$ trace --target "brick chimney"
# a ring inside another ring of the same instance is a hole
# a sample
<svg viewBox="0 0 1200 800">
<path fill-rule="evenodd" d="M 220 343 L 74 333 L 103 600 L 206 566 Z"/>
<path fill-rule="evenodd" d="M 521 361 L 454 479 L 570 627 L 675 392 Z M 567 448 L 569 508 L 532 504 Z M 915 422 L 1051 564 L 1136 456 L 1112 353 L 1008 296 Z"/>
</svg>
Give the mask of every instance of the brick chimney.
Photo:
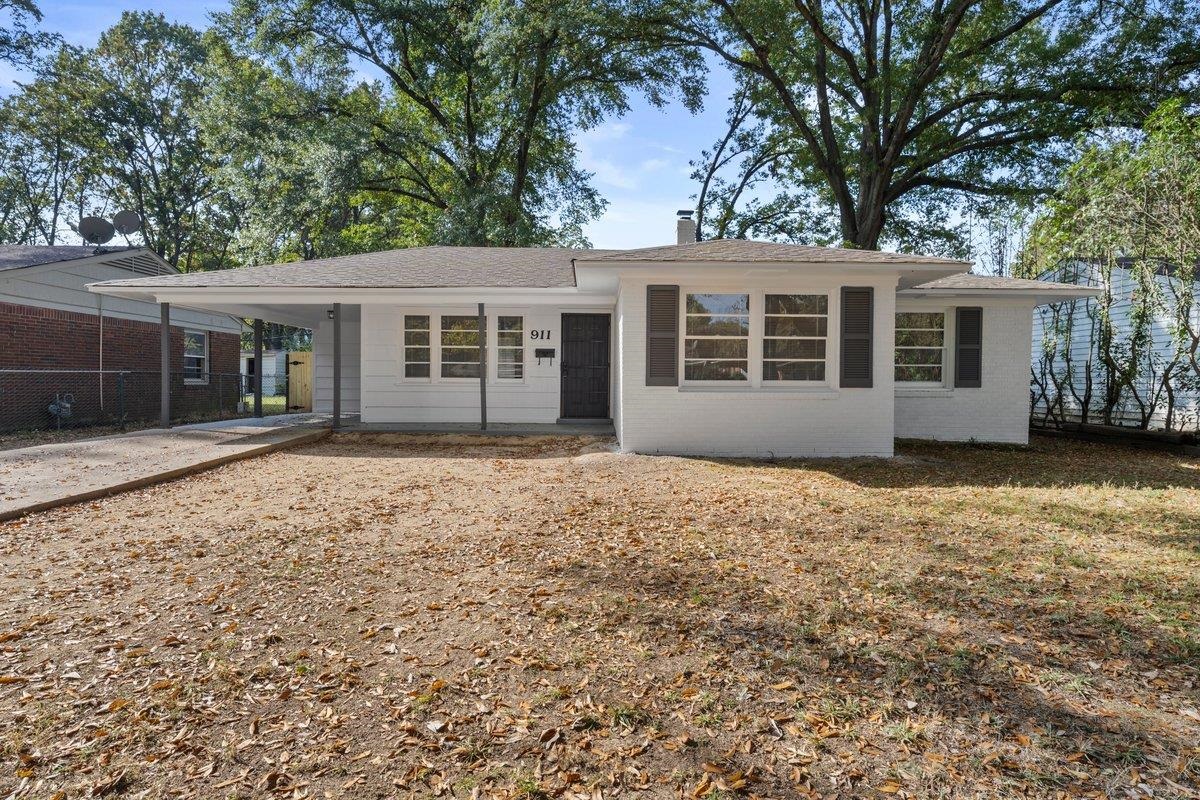
<svg viewBox="0 0 1200 800">
<path fill-rule="evenodd" d="M 688 244 L 697 242 L 697 226 L 693 218 L 693 210 L 688 209 L 677 211 L 677 244 Z"/>
</svg>

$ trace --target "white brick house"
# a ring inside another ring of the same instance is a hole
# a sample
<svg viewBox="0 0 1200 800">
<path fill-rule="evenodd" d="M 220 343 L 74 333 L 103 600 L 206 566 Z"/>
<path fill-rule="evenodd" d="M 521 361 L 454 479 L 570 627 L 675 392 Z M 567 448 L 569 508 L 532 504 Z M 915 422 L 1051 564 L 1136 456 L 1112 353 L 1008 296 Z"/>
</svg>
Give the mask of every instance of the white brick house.
<svg viewBox="0 0 1200 800">
<path fill-rule="evenodd" d="M 106 282 L 90 287 L 99 293 L 260 318 L 314 329 L 315 409 L 358 415 L 359 426 L 396 429 L 416 425 L 609 423 L 625 452 L 765 456 L 891 456 L 895 437 L 1024 443 L 1028 432 L 1028 368 L 1033 310 L 1038 304 L 1093 294 L 1087 287 L 969 275 L 965 262 L 930 257 L 734 240 L 693 242 L 690 219 L 680 219 L 679 245 L 637 250 L 430 247 L 207 273 Z"/>
</svg>

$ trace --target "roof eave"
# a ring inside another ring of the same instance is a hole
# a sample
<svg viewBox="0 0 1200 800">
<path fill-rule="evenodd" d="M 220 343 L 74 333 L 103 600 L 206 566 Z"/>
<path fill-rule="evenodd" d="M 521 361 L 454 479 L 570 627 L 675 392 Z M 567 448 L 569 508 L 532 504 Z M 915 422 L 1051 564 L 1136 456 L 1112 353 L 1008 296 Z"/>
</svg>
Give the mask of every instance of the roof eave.
<svg viewBox="0 0 1200 800">
<path fill-rule="evenodd" d="M 990 288 L 982 287 L 966 288 L 932 287 L 930 288 L 912 288 L 898 291 L 898 296 L 908 298 L 948 297 L 982 299 L 997 298 L 1011 298 L 1035 300 L 1039 304 L 1058 302 L 1067 300 L 1097 297 L 1103 293 L 1103 289 L 1088 287 L 1073 287 L 1069 289 L 1041 288 Z"/>
<path fill-rule="evenodd" d="M 753 259 L 652 259 L 648 260 L 574 257 L 573 261 L 577 267 L 620 269 L 627 268 L 652 268 L 658 266 L 667 266 L 745 268 L 769 267 L 786 268 L 833 268 L 838 269 L 850 267 L 862 269 L 907 271 L 912 270 L 944 272 L 948 274 L 959 274 L 970 271 L 971 262 L 874 261 L 812 261 Z"/>
</svg>

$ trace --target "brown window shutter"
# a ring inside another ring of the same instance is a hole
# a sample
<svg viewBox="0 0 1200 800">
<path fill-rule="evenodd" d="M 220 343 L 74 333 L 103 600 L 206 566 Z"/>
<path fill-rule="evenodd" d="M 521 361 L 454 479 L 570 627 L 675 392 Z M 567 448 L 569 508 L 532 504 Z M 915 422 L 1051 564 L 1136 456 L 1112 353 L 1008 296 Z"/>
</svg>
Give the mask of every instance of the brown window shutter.
<svg viewBox="0 0 1200 800">
<path fill-rule="evenodd" d="M 873 287 L 841 287 L 841 347 L 840 386 L 847 388 L 869 388 L 873 386 L 872 362 L 873 356 Z"/>
<path fill-rule="evenodd" d="M 679 289 L 676 285 L 652 285 L 647 287 L 646 348 L 646 386 L 678 386 Z"/>
<path fill-rule="evenodd" d="M 980 388 L 982 376 L 982 309 L 978 307 L 957 307 L 956 312 L 955 339 L 955 388 Z"/>
</svg>

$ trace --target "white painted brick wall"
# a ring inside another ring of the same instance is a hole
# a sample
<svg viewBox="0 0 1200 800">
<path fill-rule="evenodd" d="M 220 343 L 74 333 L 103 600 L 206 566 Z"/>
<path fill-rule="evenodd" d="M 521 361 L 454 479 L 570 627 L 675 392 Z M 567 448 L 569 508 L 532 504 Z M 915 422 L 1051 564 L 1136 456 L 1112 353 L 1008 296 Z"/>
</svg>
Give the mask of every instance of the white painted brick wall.
<svg viewBox="0 0 1200 800">
<path fill-rule="evenodd" d="M 891 456 L 893 452 L 893 417 L 894 409 L 891 347 L 874 347 L 874 387 L 869 389 L 832 389 L 811 392 L 749 388 L 695 390 L 684 387 L 646 387 L 645 382 L 646 282 L 622 281 L 615 328 L 619 333 L 620 448 L 628 452 L 773 457 L 846 456 Z M 895 278 L 847 281 L 854 286 L 875 285 L 875 328 L 879 341 L 892 342 L 894 332 Z M 827 370 L 834 388 L 837 383 L 838 290 L 823 284 L 820 291 L 831 289 Z M 798 285 L 773 290 L 803 292 L 817 287 Z"/>
<path fill-rule="evenodd" d="M 956 388 L 938 389 L 906 388 L 897 383 L 895 405 L 896 437 L 913 438 L 947 441 L 974 441 L 1024 444 L 1028 443 L 1030 369 L 1028 355 L 1031 345 L 1033 307 L 1028 304 L 992 304 L 964 300 L 959 304 L 983 307 L 982 387 L 977 389 Z M 947 357 L 947 385 L 953 387 L 953 331 L 947 331 L 947 338 L 951 345 Z M 928 304 L 915 305 L 904 303 L 901 310 L 936 310 Z M 952 324 L 953 307 L 946 308 L 948 325 Z"/>
<path fill-rule="evenodd" d="M 613 344 L 613 354 L 611 368 L 612 398 L 613 398 L 611 412 L 614 428 L 618 441 L 621 441 L 623 421 L 621 403 L 621 394 L 624 383 L 623 372 L 625 358 L 624 349 L 621 345 L 624 324 L 623 313 L 626 303 L 624 295 L 618 295 L 612 320 L 611 333 Z"/>
</svg>

